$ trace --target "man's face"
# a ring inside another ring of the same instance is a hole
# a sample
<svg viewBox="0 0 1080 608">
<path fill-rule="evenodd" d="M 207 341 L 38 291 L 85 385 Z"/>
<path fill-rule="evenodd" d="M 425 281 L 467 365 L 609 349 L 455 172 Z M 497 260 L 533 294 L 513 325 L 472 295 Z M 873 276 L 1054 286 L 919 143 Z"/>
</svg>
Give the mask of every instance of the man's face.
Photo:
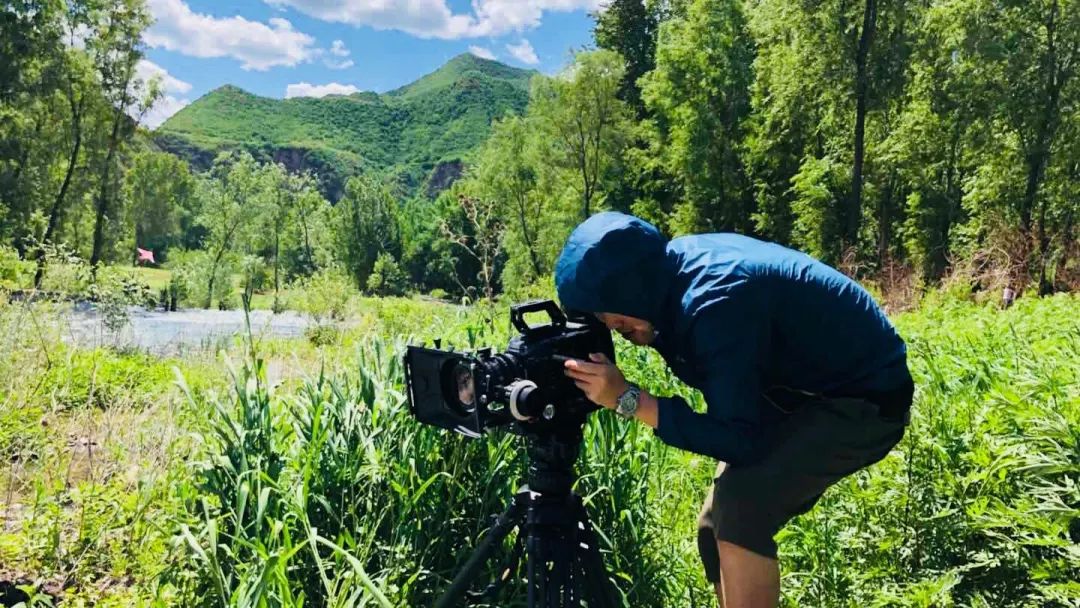
<svg viewBox="0 0 1080 608">
<path fill-rule="evenodd" d="M 653 325 L 647 321 L 629 316 L 613 313 L 596 313 L 597 318 L 608 328 L 619 333 L 635 345 L 645 346 L 652 343 L 655 338 L 655 331 Z"/>
</svg>

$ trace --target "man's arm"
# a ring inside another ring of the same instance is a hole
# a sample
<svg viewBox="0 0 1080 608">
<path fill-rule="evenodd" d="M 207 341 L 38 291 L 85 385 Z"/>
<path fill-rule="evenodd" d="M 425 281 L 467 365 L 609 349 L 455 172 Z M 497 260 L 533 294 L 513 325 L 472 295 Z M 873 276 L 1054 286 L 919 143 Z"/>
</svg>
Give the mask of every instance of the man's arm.
<svg viewBox="0 0 1080 608">
<path fill-rule="evenodd" d="M 736 465 L 760 459 L 764 448 L 762 439 L 760 409 L 761 369 L 766 363 L 771 336 L 770 304 L 763 285 L 742 282 L 732 285 L 696 314 L 696 320 L 692 330 L 693 360 L 705 382 L 700 387 L 708 410 L 704 413 L 694 412 L 682 398 L 658 398 L 656 408 L 656 435 L 670 445 Z"/>
<path fill-rule="evenodd" d="M 733 464 L 750 462 L 759 458 L 763 450 L 760 420 L 760 368 L 765 358 L 769 341 L 769 316 L 767 302 L 759 292 L 743 282 L 712 302 L 707 309 L 701 310 L 693 329 L 693 357 L 705 380 L 702 390 L 707 406 L 707 413 L 695 413 L 682 398 L 656 397 L 643 391 L 635 417 L 655 430 L 657 436 L 667 444 Z M 615 410 L 617 399 L 628 386 L 620 370 L 605 357 L 599 354 L 590 356 L 590 362 L 572 360 L 566 363 L 567 373 L 594 403 Z"/>
</svg>

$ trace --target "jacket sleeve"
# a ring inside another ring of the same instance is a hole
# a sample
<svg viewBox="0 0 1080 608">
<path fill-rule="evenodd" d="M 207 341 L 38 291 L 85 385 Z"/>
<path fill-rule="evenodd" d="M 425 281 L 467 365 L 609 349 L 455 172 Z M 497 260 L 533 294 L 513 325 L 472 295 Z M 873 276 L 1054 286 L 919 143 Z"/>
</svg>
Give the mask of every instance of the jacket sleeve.
<svg viewBox="0 0 1080 608">
<path fill-rule="evenodd" d="M 708 410 L 703 414 L 694 412 L 681 397 L 659 398 L 657 436 L 671 446 L 715 458 L 730 464 L 745 464 L 760 459 L 763 449 L 759 403 L 761 387 L 760 367 L 767 353 L 770 323 L 767 302 L 759 288 L 752 288 L 744 284 L 727 290 L 697 313 L 692 329 L 692 338 L 694 363 L 704 381 L 701 387 Z"/>
</svg>

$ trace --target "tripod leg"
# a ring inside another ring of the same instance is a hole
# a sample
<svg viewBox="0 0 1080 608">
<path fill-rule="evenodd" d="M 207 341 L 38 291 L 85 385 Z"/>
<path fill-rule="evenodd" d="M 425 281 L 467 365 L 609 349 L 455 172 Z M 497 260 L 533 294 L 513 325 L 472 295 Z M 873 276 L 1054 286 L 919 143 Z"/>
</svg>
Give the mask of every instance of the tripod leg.
<svg viewBox="0 0 1080 608">
<path fill-rule="evenodd" d="M 581 564 L 585 586 L 588 590 L 590 608 L 619 608 L 626 605 L 625 599 L 611 581 L 605 566 L 598 542 L 598 538 L 589 521 L 585 509 L 581 507 L 582 529 L 580 533 L 581 544 L 576 548 Z"/>
<path fill-rule="evenodd" d="M 530 531 L 527 541 L 526 551 L 527 555 L 527 604 L 528 608 L 540 608 L 546 594 L 546 555 L 543 554 L 541 541 L 534 531 Z"/>
<path fill-rule="evenodd" d="M 523 520 L 529 500 L 528 492 L 516 494 L 509 506 L 497 519 L 496 523 L 488 532 L 468 560 L 465 565 L 435 605 L 435 608 L 451 608 L 457 605 L 473 583 L 473 580 L 491 555 L 499 546 L 513 528 L 520 525 Z"/>
</svg>

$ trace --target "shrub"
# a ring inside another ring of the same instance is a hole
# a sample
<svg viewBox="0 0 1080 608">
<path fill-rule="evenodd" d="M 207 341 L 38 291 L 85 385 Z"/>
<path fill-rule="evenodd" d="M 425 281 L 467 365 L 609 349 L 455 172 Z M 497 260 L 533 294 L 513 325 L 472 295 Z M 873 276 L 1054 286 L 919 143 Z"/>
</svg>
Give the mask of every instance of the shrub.
<svg viewBox="0 0 1080 608">
<path fill-rule="evenodd" d="M 373 295 L 385 297 L 390 296 L 404 296 L 408 287 L 408 278 L 392 255 L 383 252 L 377 259 L 367 282 L 367 290 Z"/>
</svg>

